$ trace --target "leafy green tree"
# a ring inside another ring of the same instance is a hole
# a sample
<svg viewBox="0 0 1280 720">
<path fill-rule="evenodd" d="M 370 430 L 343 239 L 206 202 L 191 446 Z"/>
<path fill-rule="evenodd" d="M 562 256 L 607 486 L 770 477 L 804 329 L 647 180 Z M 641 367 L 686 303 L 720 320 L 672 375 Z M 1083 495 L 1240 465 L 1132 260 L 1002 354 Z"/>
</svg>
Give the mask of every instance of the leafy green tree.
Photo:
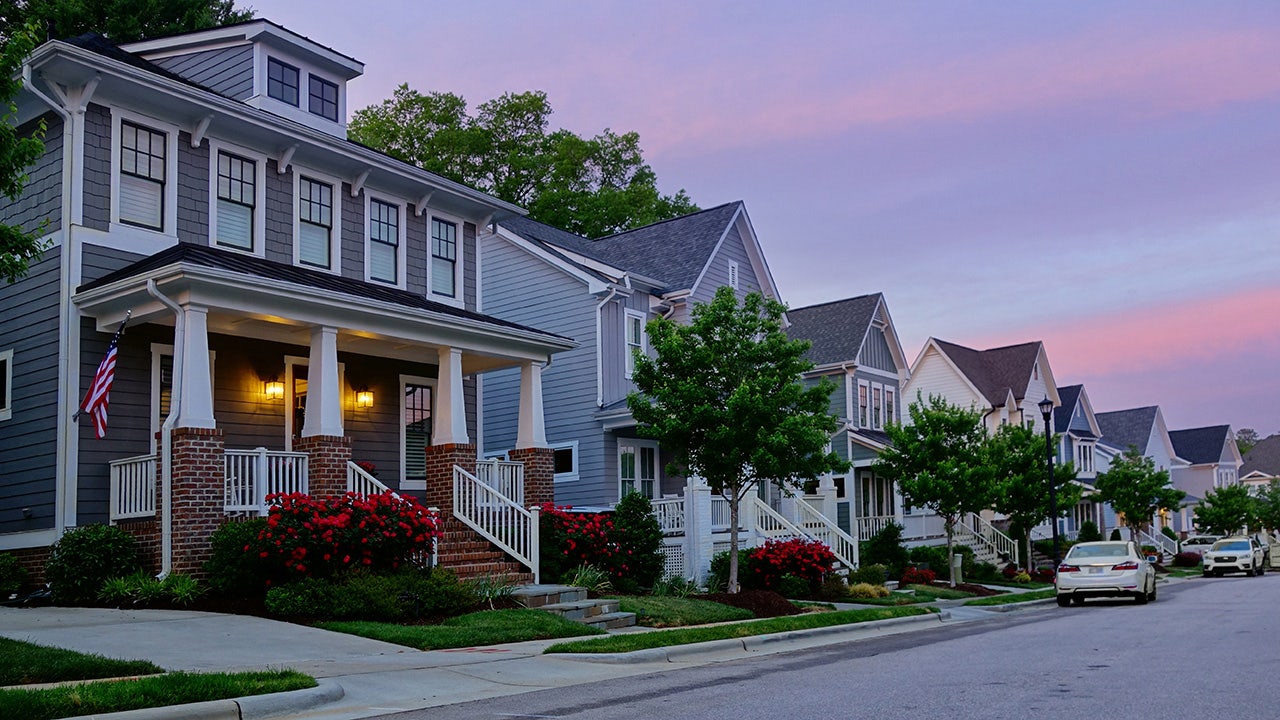
<svg viewBox="0 0 1280 720">
<path fill-rule="evenodd" d="M 990 438 L 987 456 L 995 472 L 995 490 L 992 496 L 994 509 L 1008 517 L 1018 536 L 1024 539 L 1023 557 L 1029 568 L 1031 564 L 1030 531 L 1052 515 L 1046 465 L 1046 450 L 1043 436 L 1020 424 L 1003 425 L 996 434 Z M 1066 516 L 1081 498 L 1082 489 L 1075 481 L 1077 473 L 1072 463 L 1056 465 L 1053 476 L 1056 493 L 1058 518 Z"/>
<path fill-rule="evenodd" d="M 1202 531 L 1208 534 L 1226 535 L 1245 530 L 1257 522 L 1258 501 L 1249 494 L 1248 486 L 1234 485 L 1208 491 L 1200 504 L 1195 509 L 1195 525 Z"/>
<path fill-rule="evenodd" d="M 1157 511 L 1177 508 L 1185 497 L 1185 492 L 1169 486 L 1169 473 L 1165 470 L 1156 470 L 1153 460 L 1131 448 L 1121 456 L 1115 459 L 1107 471 L 1098 475 L 1095 484 L 1098 501 L 1110 504 L 1133 533 L 1132 538 L 1137 544 L 1137 535 Z"/>
<path fill-rule="evenodd" d="M 1257 521 L 1264 529 L 1273 531 L 1280 530 L 1280 480 L 1273 480 L 1266 487 L 1262 488 L 1256 499 L 1255 512 Z"/>
<path fill-rule="evenodd" d="M 643 436 L 658 440 L 672 455 L 669 473 L 705 478 L 712 490 L 728 501 L 730 512 L 729 592 L 738 592 L 739 502 L 760 483 L 796 486 L 827 472 L 843 472 L 849 465 L 829 450 L 829 438 L 839 428 L 839 420 L 827 412 L 834 385 L 827 381 L 806 387 L 799 377 L 813 365 L 803 357 L 810 343 L 790 340 L 781 327 L 785 306 L 753 292 L 740 303 L 733 288 L 720 287 L 711 303 L 695 305 L 688 326 L 659 317 L 648 324 L 649 340 L 656 353 L 652 359 L 637 351 L 633 379 L 638 391 L 628 396 L 628 404 Z"/>
<path fill-rule="evenodd" d="M 948 558 L 953 554 L 955 526 L 965 514 L 989 508 L 992 503 L 996 473 L 990 462 L 989 438 L 981 422 L 981 414 L 975 410 L 967 410 L 950 404 L 942 397 L 930 396 L 926 402 L 918 397 L 909 407 L 910 424 L 889 423 L 885 429 L 890 441 L 888 448 L 882 451 L 873 466 L 874 472 L 896 482 L 906 500 L 915 506 L 929 508 L 944 520 Z"/>
<path fill-rule="evenodd" d="M 543 91 L 508 93 L 479 105 L 471 115 L 464 98 L 449 92 L 421 93 L 402 83 L 388 100 L 355 112 L 347 130 L 351 138 L 410 163 L 527 208 L 534 219 L 589 237 L 600 237 L 698 210 L 682 189 L 672 196 L 658 192 L 654 170 L 644 161 L 637 132 L 618 134 L 608 129 L 589 139 L 564 129 L 550 130 L 551 105 Z"/>
<path fill-rule="evenodd" d="M 1238 450 L 1242 455 L 1249 452 L 1257 443 L 1260 439 L 1257 431 L 1251 428 L 1242 428 L 1235 432 L 1236 441 Z"/>
<path fill-rule="evenodd" d="M 253 10 L 236 10 L 233 0 L 0 0 L 0 35 L 8 37 L 18 29 L 30 24 L 34 24 L 39 39 L 65 39 L 89 32 L 100 32 L 116 43 L 126 43 L 149 37 L 155 37 L 220 26 L 252 19 Z"/>
<path fill-rule="evenodd" d="M 17 111 L 15 100 L 22 87 L 21 68 L 23 60 L 35 47 L 34 31 L 28 30 L 10 33 L 0 49 L 0 102 L 4 109 L 4 116 L 0 123 L 0 192 L 11 201 L 19 200 L 28 179 L 26 169 L 43 155 L 46 124 L 42 119 L 29 134 L 20 133 L 13 123 L 13 118 Z M 39 258 L 48 245 L 39 239 L 43 226 L 33 231 L 17 226 L 0 224 L 0 277 L 11 283 L 26 275 L 30 264 Z"/>
</svg>

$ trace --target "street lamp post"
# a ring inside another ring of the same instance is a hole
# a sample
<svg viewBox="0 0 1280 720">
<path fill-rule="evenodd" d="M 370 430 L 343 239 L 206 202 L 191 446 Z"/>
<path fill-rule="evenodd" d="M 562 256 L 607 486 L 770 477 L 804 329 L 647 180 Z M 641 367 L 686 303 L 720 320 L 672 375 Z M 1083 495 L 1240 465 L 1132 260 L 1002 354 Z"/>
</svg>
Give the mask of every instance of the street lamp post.
<svg viewBox="0 0 1280 720">
<path fill-rule="evenodd" d="M 1060 561 L 1057 499 L 1056 486 L 1054 480 L 1054 456 L 1052 446 L 1051 418 L 1055 403 L 1046 396 L 1038 405 L 1044 421 L 1045 430 L 1046 456 L 1050 500 L 1053 552 L 1053 566 L 1055 574 Z"/>
</svg>

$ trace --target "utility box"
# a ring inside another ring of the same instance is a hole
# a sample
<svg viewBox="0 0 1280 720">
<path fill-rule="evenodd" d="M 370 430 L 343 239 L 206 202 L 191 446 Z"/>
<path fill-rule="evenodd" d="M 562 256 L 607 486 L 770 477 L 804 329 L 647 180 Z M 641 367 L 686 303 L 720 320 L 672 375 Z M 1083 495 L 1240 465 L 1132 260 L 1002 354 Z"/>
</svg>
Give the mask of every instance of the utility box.
<svg viewBox="0 0 1280 720">
<path fill-rule="evenodd" d="M 957 553 L 952 555 L 951 560 L 951 579 L 957 584 L 963 583 L 962 568 L 964 556 L 961 554 Z"/>
</svg>

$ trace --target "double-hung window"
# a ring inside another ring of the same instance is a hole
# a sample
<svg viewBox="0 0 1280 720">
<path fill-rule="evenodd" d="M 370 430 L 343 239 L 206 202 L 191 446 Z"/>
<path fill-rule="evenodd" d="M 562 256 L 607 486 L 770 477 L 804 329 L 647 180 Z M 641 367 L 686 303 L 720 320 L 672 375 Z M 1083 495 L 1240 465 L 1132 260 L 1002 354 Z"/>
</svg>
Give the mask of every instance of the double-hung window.
<svg viewBox="0 0 1280 720">
<path fill-rule="evenodd" d="M 163 231 L 165 212 L 164 202 L 167 177 L 167 135 L 163 133 L 123 119 L 120 127 L 119 220 L 124 223 Z"/>
<path fill-rule="evenodd" d="M 298 68 L 280 61 L 274 58 L 269 58 L 267 73 L 267 93 L 270 97 L 295 107 L 299 106 L 299 85 L 300 73 Z"/>
<path fill-rule="evenodd" d="M 217 156 L 217 195 L 216 244 L 223 246 L 251 252 L 256 251 L 254 234 L 257 191 L 257 169 L 255 161 L 225 151 L 219 150 Z"/>
<path fill-rule="evenodd" d="M 311 74 L 308 79 L 309 89 L 309 109 L 311 113 L 335 122 L 338 120 L 338 85 Z"/>
<path fill-rule="evenodd" d="M 371 199 L 369 203 L 369 276 L 371 280 L 394 284 L 399 283 L 400 207 L 378 199 Z"/>
<path fill-rule="evenodd" d="M 869 385 L 862 381 L 858 386 L 858 426 L 864 428 L 870 427 L 869 422 Z"/>
<path fill-rule="evenodd" d="M 332 242 L 334 222 L 334 186 L 305 176 L 300 176 L 298 182 L 298 261 L 303 264 L 330 270 L 332 266 Z"/>
<path fill-rule="evenodd" d="M 625 345 L 624 350 L 626 354 L 625 375 L 628 379 L 632 377 L 635 369 L 636 357 L 637 352 L 645 352 L 644 314 L 636 311 L 628 310 L 625 313 Z"/>
<path fill-rule="evenodd" d="M 431 289 L 432 293 L 452 298 L 456 296 L 457 238 L 457 224 L 433 217 L 431 227 Z"/>
<path fill-rule="evenodd" d="M 872 385 L 872 403 L 871 407 L 872 415 L 872 427 L 877 430 L 883 428 L 882 417 L 882 388 L 878 385 Z"/>
<path fill-rule="evenodd" d="M 893 389 L 885 387 L 884 391 L 885 405 L 885 423 L 896 422 L 897 413 L 895 393 Z"/>
</svg>

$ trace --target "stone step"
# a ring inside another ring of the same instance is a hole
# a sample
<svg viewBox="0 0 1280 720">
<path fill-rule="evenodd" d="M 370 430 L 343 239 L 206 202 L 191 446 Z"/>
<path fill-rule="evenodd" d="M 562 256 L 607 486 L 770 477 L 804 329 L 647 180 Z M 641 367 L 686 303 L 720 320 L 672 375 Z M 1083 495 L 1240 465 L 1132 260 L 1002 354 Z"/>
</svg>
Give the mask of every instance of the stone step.
<svg viewBox="0 0 1280 720">
<path fill-rule="evenodd" d="M 617 629 L 636 625 L 636 617 L 634 613 L 621 612 L 612 612 L 594 616 L 583 621 L 583 624 L 601 629 Z"/>
<path fill-rule="evenodd" d="M 587 600 L 587 592 L 584 588 L 562 585 L 534 585 L 530 584 L 516 589 L 513 597 L 527 607 L 532 608 L 539 608 L 549 604 L 568 603 Z"/>
<path fill-rule="evenodd" d="M 619 603 L 615 600 L 593 600 L 589 599 L 572 602 L 564 602 L 541 605 L 539 609 L 559 615 L 564 618 L 579 621 L 588 621 L 592 618 L 604 614 L 619 612 Z"/>
</svg>

